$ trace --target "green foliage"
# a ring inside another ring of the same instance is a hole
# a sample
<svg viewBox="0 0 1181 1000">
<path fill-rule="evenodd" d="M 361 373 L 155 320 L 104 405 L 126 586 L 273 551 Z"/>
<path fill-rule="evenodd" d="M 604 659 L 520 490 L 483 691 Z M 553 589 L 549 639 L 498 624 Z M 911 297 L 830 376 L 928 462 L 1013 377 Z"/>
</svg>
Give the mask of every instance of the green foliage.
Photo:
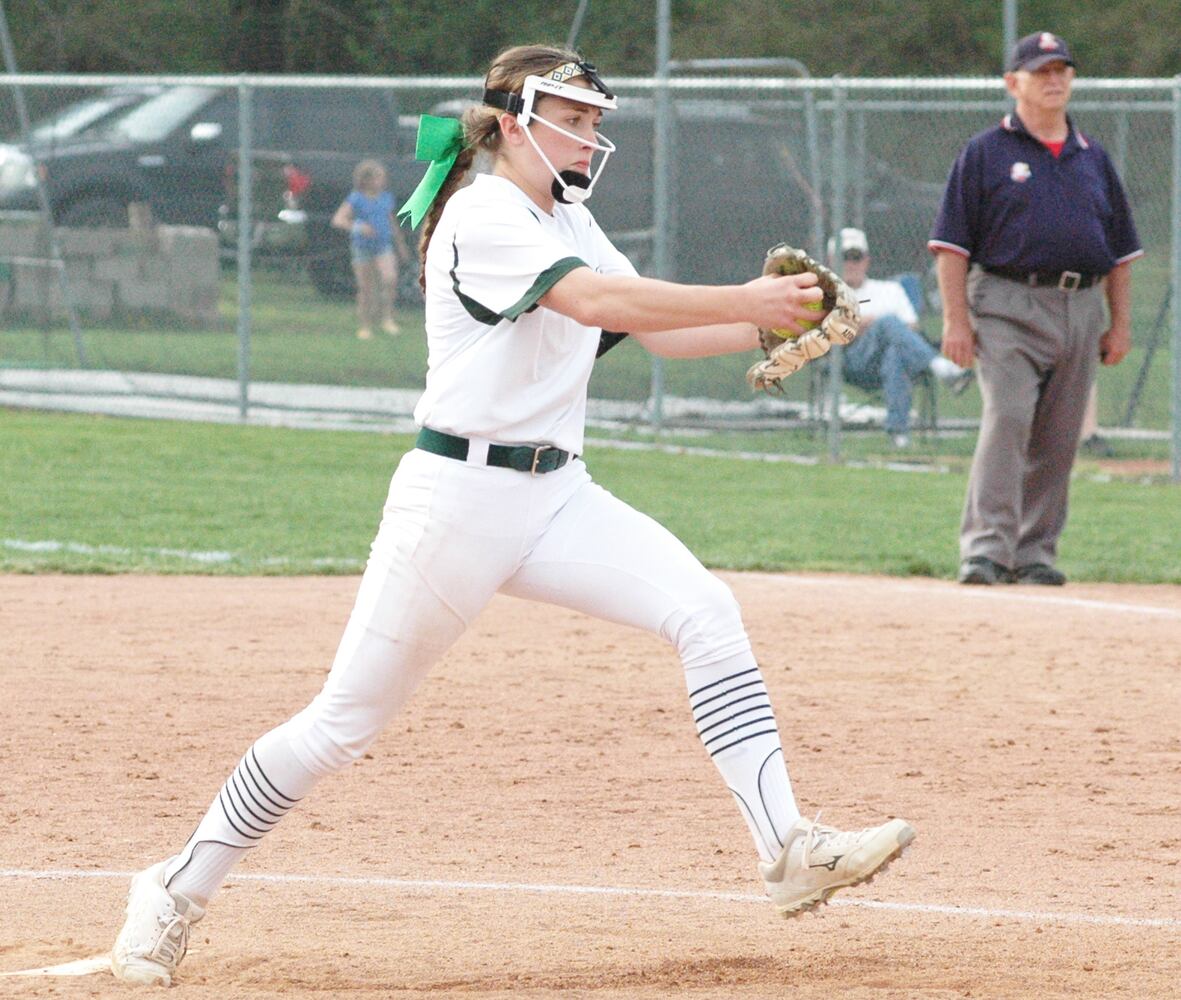
<svg viewBox="0 0 1181 1000">
<path fill-rule="evenodd" d="M 469 75 L 479 71 L 497 51 L 509 45 L 535 41 L 564 42 L 579 4 L 520 0 L 509 7 L 497 0 L 213 0 L 199 5 L 177 0 L 41 0 L 6 6 L 21 70 L 28 72 L 229 72 L 260 68 L 251 59 L 267 63 L 272 45 L 284 72 L 395 75 Z M 999 74 L 1003 60 L 1002 4 L 964 3 L 960 0 L 896 0 L 892 3 L 826 0 L 770 6 L 763 0 L 732 0 L 724 5 L 700 0 L 677 0 L 672 5 L 672 58 L 788 56 L 802 61 L 814 76 L 975 76 Z M 1117 4 L 1095 0 L 1025 0 L 1019 6 L 1019 33 L 1050 29 L 1067 37 L 1084 73 L 1091 76 L 1173 76 L 1181 66 L 1181 38 L 1175 31 L 1136 31 L 1134 45 L 1112 45 L 1133 26 L 1166 25 L 1176 20 L 1174 0 L 1130 0 Z M 595 0 L 589 6 L 578 45 L 610 75 L 646 75 L 655 68 L 656 5 L 628 0 Z"/>
<path fill-rule="evenodd" d="M 40 0 L 36 3 L 5 4 L 19 69 L 23 72 L 203 73 L 224 72 L 232 68 L 224 59 L 234 51 L 230 0 L 211 0 L 197 5 L 183 0 L 145 0 L 131 4 L 123 0 Z"/>
<path fill-rule="evenodd" d="M 362 568 L 392 470 L 412 439 L 400 436 L 142 421 L 0 410 L 0 571 L 266 573 L 358 572 Z M 712 567 L 777 571 L 817 570 L 951 577 L 957 565 L 956 538 L 964 474 L 908 472 L 605 449 L 590 444 L 587 459 L 599 483 L 664 523 Z M 1181 583 L 1175 544 L 1181 533 L 1181 510 L 1175 486 L 1079 479 L 1074 485 L 1071 519 L 1062 541 L 1062 567 L 1073 579 Z"/>
</svg>

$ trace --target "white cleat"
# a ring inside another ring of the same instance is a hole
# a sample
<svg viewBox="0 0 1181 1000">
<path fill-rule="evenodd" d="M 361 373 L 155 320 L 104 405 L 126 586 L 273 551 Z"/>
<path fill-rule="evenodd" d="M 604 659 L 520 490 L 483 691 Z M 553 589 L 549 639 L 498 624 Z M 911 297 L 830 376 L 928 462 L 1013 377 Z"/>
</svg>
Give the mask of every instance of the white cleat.
<svg viewBox="0 0 1181 1000">
<path fill-rule="evenodd" d="M 116 978 L 129 983 L 169 986 L 177 966 L 186 953 L 190 925 L 201 919 L 204 909 L 183 895 L 170 893 L 163 883 L 165 862 L 161 862 L 134 876 L 128 895 L 126 920 L 118 936 L 111 954 L 111 968 Z"/>
<path fill-rule="evenodd" d="M 786 843 L 776 862 L 759 865 L 769 897 L 784 918 L 791 918 L 825 903 L 838 889 L 869 881 L 902 853 L 915 837 L 915 830 L 902 819 L 894 819 L 880 826 L 857 831 L 844 832 L 801 818 L 789 831 Z"/>
</svg>

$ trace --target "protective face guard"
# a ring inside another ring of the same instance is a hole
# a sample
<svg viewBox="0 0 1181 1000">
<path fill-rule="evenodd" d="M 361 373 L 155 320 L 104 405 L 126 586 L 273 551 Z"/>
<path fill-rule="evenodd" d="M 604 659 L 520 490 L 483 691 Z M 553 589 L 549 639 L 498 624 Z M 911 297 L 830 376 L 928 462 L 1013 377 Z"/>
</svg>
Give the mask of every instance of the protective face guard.
<svg viewBox="0 0 1181 1000">
<path fill-rule="evenodd" d="M 618 105 L 617 98 L 604 85 L 593 65 L 584 62 L 563 64 L 545 75 L 526 76 L 520 95 L 494 90 L 484 90 L 484 103 L 500 108 L 516 115 L 530 142 L 554 178 L 553 191 L 555 198 L 565 203 L 581 203 L 588 199 L 615 145 L 596 132 L 596 141 L 588 144 L 591 149 L 605 154 L 591 177 L 572 171 L 558 172 L 543 152 L 527 126 L 534 120 L 575 142 L 586 143 L 584 139 L 547 120 L 533 110 L 541 96 L 552 96 L 607 110 L 615 110 Z M 593 85 L 590 89 L 565 82 L 576 76 L 583 76 Z"/>
</svg>

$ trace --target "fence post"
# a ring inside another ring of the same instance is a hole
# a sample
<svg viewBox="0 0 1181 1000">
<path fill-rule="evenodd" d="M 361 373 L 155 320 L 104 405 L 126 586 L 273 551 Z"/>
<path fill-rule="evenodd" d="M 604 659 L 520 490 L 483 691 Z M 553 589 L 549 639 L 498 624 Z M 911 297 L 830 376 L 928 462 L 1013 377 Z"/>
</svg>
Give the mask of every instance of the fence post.
<svg viewBox="0 0 1181 1000">
<path fill-rule="evenodd" d="M 1173 327 L 1172 360 L 1172 401 L 1171 410 L 1172 432 L 1171 438 L 1172 482 L 1181 485 L 1181 305 L 1178 300 L 1181 289 L 1181 74 L 1174 77 L 1172 92 L 1172 134 L 1173 144 L 1171 221 L 1172 225 L 1171 296 Z"/>
<path fill-rule="evenodd" d="M 653 176 L 653 269 L 657 278 L 672 280 L 670 241 L 671 196 L 670 190 L 671 156 L 671 117 L 669 83 L 671 0 L 659 0 L 657 5 L 656 86 L 654 97 Z M 664 371 L 662 358 L 653 354 L 651 360 L 651 381 L 648 405 L 650 425 L 654 431 L 661 431 L 663 419 Z"/>
<path fill-rule="evenodd" d="M 85 368 L 88 362 L 70 281 L 64 262 L 54 223 L 53 215 L 39 165 L 34 162 L 35 187 L 41 219 L 47 236 L 49 255 L 53 267 L 56 272 L 64 308 L 73 339 L 79 366 Z M 30 136 L 30 123 L 22 85 L 13 83 L 13 94 L 23 143 L 32 157 L 34 152 Z M 17 71 L 16 59 L 4 8 L 0 3 L 0 44 L 7 73 L 15 75 Z M 47 326 L 53 318 L 47 295 L 46 306 Z"/>
<path fill-rule="evenodd" d="M 238 118 L 239 128 L 237 209 L 238 213 L 237 248 L 238 313 L 237 323 L 238 349 L 239 415 L 243 421 L 248 417 L 250 380 L 252 295 L 251 278 L 251 241 L 253 232 L 252 187 L 252 87 L 245 77 L 240 77 L 238 84 Z"/>
<path fill-rule="evenodd" d="M 838 75 L 833 77 L 832 188 L 831 226 L 833 234 L 838 236 L 846 221 L 846 197 L 848 180 L 847 163 L 847 127 L 846 91 L 843 79 Z M 830 405 L 827 435 L 829 460 L 835 462 L 840 461 L 841 452 L 841 425 L 840 402 L 842 387 L 842 346 L 836 345 L 830 350 L 829 377 L 829 391 Z M 826 251 L 826 245 L 818 250 L 823 257 Z"/>
<path fill-rule="evenodd" d="M 805 67 L 801 71 L 805 77 L 804 106 L 806 135 L 809 149 L 809 171 L 813 190 L 811 199 L 814 252 L 818 257 L 823 251 L 825 241 L 823 195 L 823 173 L 821 167 L 821 156 L 819 132 L 816 113 L 816 96 Z"/>
<path fill-rule="evenodd" d="M 867 154 L 866 116 L 864 108 L 858 106 L 854 114 L 852 170 L 851 184 L 853 195 L 849 224 L 866 231 L 866 199 L 868 183 L 866 174 Z"/>
</svg>

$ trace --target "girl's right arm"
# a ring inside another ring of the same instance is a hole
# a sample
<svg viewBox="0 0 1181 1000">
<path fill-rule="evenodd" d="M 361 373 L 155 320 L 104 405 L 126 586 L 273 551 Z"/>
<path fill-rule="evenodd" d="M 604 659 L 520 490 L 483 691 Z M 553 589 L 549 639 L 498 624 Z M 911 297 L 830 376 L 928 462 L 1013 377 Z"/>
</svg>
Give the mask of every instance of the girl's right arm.
<svg viewBox="0 0 1181 1000">
<path fill-rule="evenodd" d="M 686 336 L 701 339 L 705 331 L 693 332 L 698 329 L 747 324 L 764 328 L 790 328 L 803 333 L 803 323 L 814 323 L 818 314 L 806 306 L 823 298 L 816 276 L 808 272 L 790 276 L 763 276 L 741 285 L 686 285 L 637 276 L 605 275 L 581 266 L 565 275 L 541 298 L 540 304 L 588 326 L 642 335 L 662 331 L 683 331 Z M 719 353 L 725 353 L 724 344 L 748 340 L 745 336 L 722 335 L 718 340 Z M 651 338 L 654 347 L 669 337 Z"/>
<path fill-rule="evenodd" d="M 331 220 L 330 226 L 347 232 L 352 230 L 354 219 L 354 213 L 351 205 L 347 200 L 339 206 Z"/>
</svg>

